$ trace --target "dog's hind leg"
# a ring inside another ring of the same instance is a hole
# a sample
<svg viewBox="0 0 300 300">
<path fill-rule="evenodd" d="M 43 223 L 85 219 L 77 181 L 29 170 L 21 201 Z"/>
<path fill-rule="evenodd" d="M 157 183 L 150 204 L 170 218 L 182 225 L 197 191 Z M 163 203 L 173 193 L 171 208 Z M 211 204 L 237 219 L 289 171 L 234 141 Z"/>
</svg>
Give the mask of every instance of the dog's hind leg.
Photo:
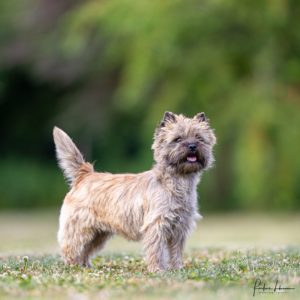
<svg viewBox="0 0 300 300">
<path fill-rule="evenodd" d="M 62 255 L 65 263 L 72 265 L 76 265 L 89 266 L 89 257 L 92 252 L 96 249 L 96 245 L 104 244 L 108 237 L 108 234 L 104 233 L 100 234 L 95 225 L 94 220 L 91 216 L 90 212 L 83 209 L 71 209 L 67 206 L 63 206 L 61 211 L 60 220 L 60 224 L 58 234 L 58 240 L 61 250 Z"/>
<path fill-rule="evenodd" d="M 109 232 L 99 231 L 95 233 L 94 237 L 90 242 L 85 245 L 84 250 L 82 254 L 84 262 L 84 265 L 90 267 L 92 266 L 90 260 L 93 255 L 94 255 L 103 248 L 106 242 L 113 234 Z"/>
<path fill-rule="evenodd" d="M 94 231 L 86 228 L 79 228 L 79 226 L 73 226 L 75 225 L 70 226 L 69 224 L 65 224 L 65 228 L 60 228 L 58 234 L 58 240 L 60 245 L 61 251 L 62 256 L 66 264 L 73 265 L 79 265 L 86 266 L 87 260 L 85 256 L 85 250 L 86 246 L 91 242 L 94 236 Z"/>
</svg>

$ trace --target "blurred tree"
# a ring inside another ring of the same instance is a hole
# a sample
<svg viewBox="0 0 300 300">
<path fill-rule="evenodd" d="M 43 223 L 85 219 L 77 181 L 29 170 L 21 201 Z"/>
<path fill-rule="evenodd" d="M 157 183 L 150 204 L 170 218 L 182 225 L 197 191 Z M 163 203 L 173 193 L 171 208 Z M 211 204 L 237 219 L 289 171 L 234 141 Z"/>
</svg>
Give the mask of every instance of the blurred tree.
<svg viewBox="0 0 300 300">
<path fill-rule="evenodd" d="M 300 208 L 300 160 L 298 156 L 300 145 L 298 130 L 300 126 L 300 87 L 300 44 L 299 25 L 300 2 L 294 0 L 258 1 L 189 0 L 143 1 L 134 2 L 129 0 L 75 1 L 60 1 L 46 0 L 38 2 L 31 0 L 25 4 L 18 1 L 0 4 L 0 41 L 4 46 L 0 53 L 2 70 L 0 80 L 1 106 L 1 137 L 3 145 L 0 150 L 4 160 L 10 154 L 43 157 L 50 147 L 52 126 L 57 123 L 70 133 L 90 159 L 97 158 L 97 168 L 106 171 L 135 171 L 150 168 L 152 159 L 150 148 L 154 127 L 166 109 L 191 116 L 204 110 L 210 118 L 218 139 L 218 146 L 216 150 L 216 168 L 205 176 L 200 192 L 205 200 L 201 205 L 206 209 L 269 209 L 288 210 Z M 30 147 L 24 147 L 26 141 L 30 142 Z M 8 126 L 13 118 L 14 126 Z"/>
</svg>

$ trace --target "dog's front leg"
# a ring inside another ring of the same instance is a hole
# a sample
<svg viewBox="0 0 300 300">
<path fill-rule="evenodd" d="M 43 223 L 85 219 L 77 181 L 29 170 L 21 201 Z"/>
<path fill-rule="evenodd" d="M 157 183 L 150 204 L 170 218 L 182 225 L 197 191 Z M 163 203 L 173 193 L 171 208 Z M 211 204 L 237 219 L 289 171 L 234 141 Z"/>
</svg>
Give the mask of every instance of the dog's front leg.
<svg viewBox="0 0 300 300">
<path fill-rule="evenodd" d="M 185 241 L 185 237 L 183 234 L 175 237 L 174 236 L 169 240 L 168 241 L 168 247 L 170 259 L 169 268 L 172 270 L 181 269 L 183 266 L 183 260 L 182 255 L 183 257 L 183 252 Z"/>
<path fill-rule="evenodd" d="M 143 240 L 143 244 L 145 253 L 145 258 L 148 268 L 148 272 L 158 272 L 163 271 L 167 269 L 167 260 L 168 256 L 167 249 L 167 241 L 166 234 L 164 231 L 164 226 L 158 222 L 149 226 L 144 234 Z"/>
</svg>

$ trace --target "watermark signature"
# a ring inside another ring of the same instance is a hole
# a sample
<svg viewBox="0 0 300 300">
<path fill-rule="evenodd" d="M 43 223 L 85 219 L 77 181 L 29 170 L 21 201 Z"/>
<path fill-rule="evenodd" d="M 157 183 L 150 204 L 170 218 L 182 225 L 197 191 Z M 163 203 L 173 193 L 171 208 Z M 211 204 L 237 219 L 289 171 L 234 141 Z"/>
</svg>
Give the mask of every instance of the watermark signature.
<svg viewBox="0 0 300 300">
<path fill-rule="evenodd" d="M 295 289 L 296 288 L 289 287 L 285 287 L 278 283 L 280 282 L 277 279 L 273 286 L 271 285 L 266 285 L 266 283 L 261 280 L 262 279 L 257 278 L 254 284 L 253 291 L 253 297 L 257 295 L 258 294 L 266 294 L 264 293 L 273 294 L 285 293 Z"/>
</svg>

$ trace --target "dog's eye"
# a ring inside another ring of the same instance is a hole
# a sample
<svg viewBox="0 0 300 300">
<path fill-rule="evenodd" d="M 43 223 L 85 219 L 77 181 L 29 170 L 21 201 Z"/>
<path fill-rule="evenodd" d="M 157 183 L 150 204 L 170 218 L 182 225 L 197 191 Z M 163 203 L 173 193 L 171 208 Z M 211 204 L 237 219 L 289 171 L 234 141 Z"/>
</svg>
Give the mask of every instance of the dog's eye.
<svg viewBox="0 0 300 300">
<path fill-rule="evenodd" d="M 203 137 L 201 137 L 198 133 L 196 136 L 196 140 L 197 138 L 200 142 L 204 142 L 205 144 L 205 141 Z"/>
<path fill-rule="evenodd" d="M 178 143 L 182 141 L 182 138 L 180 137 L 178 137 L 174 139 L 174 142 Z"/>
</svg>

